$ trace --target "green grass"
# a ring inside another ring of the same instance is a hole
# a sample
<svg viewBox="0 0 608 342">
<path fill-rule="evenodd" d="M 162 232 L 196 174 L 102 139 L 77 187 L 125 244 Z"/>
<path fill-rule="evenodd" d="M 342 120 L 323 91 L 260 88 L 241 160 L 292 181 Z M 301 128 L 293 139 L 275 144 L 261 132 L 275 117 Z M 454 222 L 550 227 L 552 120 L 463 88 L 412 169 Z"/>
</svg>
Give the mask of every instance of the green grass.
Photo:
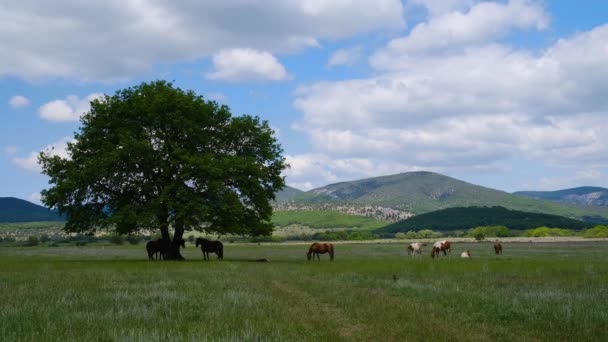
<svg viewBox="0 0 608 342">
<path fill-rule="evenodd" d="M 504 256 L 495 257 L 490 243 L 455 243 L 454 256 L 432 261 L 426 250 L 420 260 L 406 255 L 405 244 L 336 244 L 336 259 L 332 264 L 325 254 L 320 262 L 305 262 L 306 245 L 226 245 L 224 261 L 203 262 L 201 252 L 189 244 L 183 254 L 190 260 L 183 262 L 147 262 L 143 246 L 125 246 L 0 248 L 0 336 L 7 341 L 32 340 L 134 340 L 139 341 L 181 340 L 194 341 L 276 340 L 287 341 L 328 340 L 403 341 L 473 341 L 602 340 L 608 333 L 608 265 L 607 242 L 581 242 L 577 243 L 504 243 Z M 456 254 L 465 249 L 472 250 L 473 259 L 459 259 Z M 268 263 L 248 262 L 259 258 L 268 258 Z"/>
<path fill-rule="evenodd" d="M 360 216 L 350 215 L 334 211 L 320 211 L 313 210 L 309 211 L 274 211 L 272 221 L 276 226 L 282 227 L 295 224 L 306 226 L 313 228 L 337 228 L 374 229 L 386 226 L 386 222 L 373 218 Z"/>
</svg>

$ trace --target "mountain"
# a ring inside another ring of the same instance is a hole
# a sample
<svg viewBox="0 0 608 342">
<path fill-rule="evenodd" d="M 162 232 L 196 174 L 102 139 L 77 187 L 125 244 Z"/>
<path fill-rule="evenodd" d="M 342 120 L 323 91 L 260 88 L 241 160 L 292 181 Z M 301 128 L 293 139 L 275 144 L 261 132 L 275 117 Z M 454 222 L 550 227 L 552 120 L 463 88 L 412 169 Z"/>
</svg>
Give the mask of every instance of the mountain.
<svg viewBox="0 0 608 342">
<path fill-rule="evenodd" d="M 292 187 L 286 186 L 283 189 L 275 194 L 276 198 L 276 202 L 283 202 L 292 200 L 294 197 L 300 194 L 305 193 L 303 191 Z"/>
<path fill-rule="evenodd" d="M 592 206 L 601 206 L 608 207 L 608 189 L 599 187 L 584 186 L 586 187 L 579 187 L 555 191 L 523 191 L 515 192 L 514 195 L 524 196 L 536 199 L 541 199 L 572 204 Z"/>
<path fill-rule="evenodd" d="M 577 229 L 578 230 L 594 226 L 595 224 L 551 214 L 534 213 L 507 209 L 502 207 L 466 207 L 462 208 L 450 208 L 431 212 L 415 216 L 409 219 L 394 223 L 375 230 L 380 233 L 392 233 L 414 231 L 425 229 L 444 231 L 461 230 L 465 230 L 481 226 L 505 226 L 511 229 L 523 230 L 541 227 Z"/>
<path fill-rule="evenodd" d="M 57 212 L 21 199 L 10 197 L 0 197 L 0 222 L 24 222 L 47 221 L 65 221 Z"/>
<path fill-rule="evenodd" d="M 484 206 L 500 206 L 508 209 L 551 214 L 574 218 L 601 221 L 608 218 L 608 208 L 588 207 L 583 207 L 544 200 L 534 199 L 476 185 L 432 172 L 411 172 L 332 184 L 295 195 L 289 202 L 293 205 L 326 206 L 352 205 L 385 207 L 412 213 L 417 215 L 437 210 L 455 207 Z"/>
</svg>

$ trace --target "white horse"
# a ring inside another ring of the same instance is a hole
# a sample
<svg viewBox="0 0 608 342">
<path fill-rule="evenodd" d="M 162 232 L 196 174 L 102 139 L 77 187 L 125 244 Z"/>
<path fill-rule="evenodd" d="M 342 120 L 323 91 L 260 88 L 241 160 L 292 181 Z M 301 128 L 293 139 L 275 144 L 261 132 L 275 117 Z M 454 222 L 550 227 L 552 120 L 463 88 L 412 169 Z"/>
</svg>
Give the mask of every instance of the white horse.
<svg viewBox="0 0 608 342">
<path fill-rule="evenodd" d="M 461 253 L 461 258 L 470 258 L 471 256 L 470 250 L 469 252 L 468 250 Z"/>
<path fill-rule="evenodd" d="M 410 254 L 413 256 L 418 255 L 420 256 L 422 252 L 421 249 L 422 246 L 426 246 L 427 245 L 425 243 L 417 242 L 410 244 L 407 249 L 408 249 L 408 255 Z"/>
</svg>

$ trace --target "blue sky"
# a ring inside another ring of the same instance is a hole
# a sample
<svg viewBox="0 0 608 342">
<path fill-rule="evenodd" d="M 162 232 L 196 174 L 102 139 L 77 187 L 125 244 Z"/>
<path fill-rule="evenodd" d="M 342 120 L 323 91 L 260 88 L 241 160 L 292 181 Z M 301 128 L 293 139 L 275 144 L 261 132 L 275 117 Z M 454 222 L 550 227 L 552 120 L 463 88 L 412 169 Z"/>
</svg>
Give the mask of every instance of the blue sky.
<svg viewBox="0 0 608 342">
<path fill-rule="evenodd" d="M 434 171 L 477 184 L 508 191 L 532 189 L 552 190 L 583 185 L 608 186 L 608 147 L 604 133 L 608 131 L 608 5 L 602 1 L 547 1 L 523 0 L 485 1 L 463 0 L 297 0 L 165 1 L 89 1 L 78 4 L 65 0 L 50 1 L 23 1 L 0 5 L 0 195 L 38 201 L 38 193 L 48 185 L 33 157 L 39 151 L 54 145 L 54 153 L 65 156 L 64 146 L 79 126 L 78 119 L 93 97 L 146 81 L 164 79 L 230 106 L 234 114 L 258 114 L 275 128 L 291 167 L 285 173 L 288 184 L 305 190 L 335 182 L 416 170 Z"/>
</svg>

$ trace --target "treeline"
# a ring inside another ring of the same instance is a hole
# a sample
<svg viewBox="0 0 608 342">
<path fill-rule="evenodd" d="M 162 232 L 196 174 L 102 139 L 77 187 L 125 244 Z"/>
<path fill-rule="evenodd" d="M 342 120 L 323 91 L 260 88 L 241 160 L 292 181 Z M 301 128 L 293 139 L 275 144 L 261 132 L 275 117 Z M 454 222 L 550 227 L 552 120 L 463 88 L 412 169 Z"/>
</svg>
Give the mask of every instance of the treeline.
<svg viewBox="0 0 608 342">
<path fill-rule="evenodd" d="M 579 230 L 587 228 L 592 228 L 595 224 L 550 214 L 533 213 L 507 209 L 503 207 L 494 206 L 496 207 L 467 207 L 449 208 L 415 216 L 409 219 L 394 223 L 378 229 L 376 232 L 381 233 L 392 233 L 412 231 L 417 231 L 425 229 L 443 231 L 466 230 L 482 226 L 504 226 L 510 229 L 521 230 L 535 229 L 539 227 L 560 228 Z"/>
</svg>

